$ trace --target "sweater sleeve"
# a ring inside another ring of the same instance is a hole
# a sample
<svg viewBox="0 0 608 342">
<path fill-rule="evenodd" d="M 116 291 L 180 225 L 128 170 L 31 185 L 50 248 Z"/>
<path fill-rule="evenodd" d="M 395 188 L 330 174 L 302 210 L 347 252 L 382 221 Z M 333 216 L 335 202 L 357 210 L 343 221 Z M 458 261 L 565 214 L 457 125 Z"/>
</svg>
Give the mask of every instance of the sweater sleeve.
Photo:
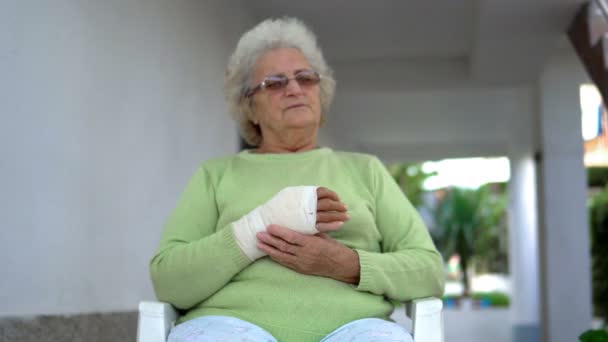
<svg viewBox="0 0 608 342">
<path fill-rule="evenodd" d="M 434 246 L 427 229 L 416 209 L 410 203 L 384 166 L 377 158 L 373 158 L 370 167 L 372 173 L 371 178 L 372 189 L 375 196 L 375 216 L 376 224 L 382 238 L 382 250 L 380 253 L 356 249 L 360 262 L 360 281 L 357 289 L 388 297 L 393 300 L 406 301 L 413 299 L 434 296 L 440 297 L 444 290 L 444 271 L 442 258 Z"/>
<path fill-rule="evenodd" d="M 242 252 L 236 243 L 231 225 L 224 227 L 217 227 L 218 213 L 213 185 L 207 170 L 202 166 L 191 179 L 165 226 L 159 248 L 150 263 L 151 277 L 156 294 L 159 300 L 167 302 L 180 309 L 189 309 L 206 299 L 229 282 L 231 278 L 252 262 Z"/>
</svg>

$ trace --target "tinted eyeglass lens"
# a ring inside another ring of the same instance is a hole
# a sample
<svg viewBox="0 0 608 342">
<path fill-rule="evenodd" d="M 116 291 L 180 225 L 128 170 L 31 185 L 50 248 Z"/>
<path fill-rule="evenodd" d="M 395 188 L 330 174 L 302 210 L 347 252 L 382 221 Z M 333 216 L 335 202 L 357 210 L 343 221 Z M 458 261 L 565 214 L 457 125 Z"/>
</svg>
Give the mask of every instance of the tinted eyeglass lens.
<svg viewBox="0 0 608 342">
<path fill-rule="evenodd" d="M 287 77 L 283 75 L 279 75 L 275 76 L 271 76 L 265 79 L 264 84 L 264 88 L 271 90 L 278 90 L 284 87 L 288 84 L 289 81 Z"/>
<path fill-rule="evenodd" d="M 301 71 L 295 75 L 295 78 L 299 85 L 304 86 L 310 86 L 319 83 L 320 79 L 319 75 L 315 72 L 311 71 Z"/>
<path fill-rule="evenodd" d="M 274 75 L 266 78 L 260 88 L 255 88 L 247 94 L 248 97 L 252 96 L 258 89 L 278 90 L 282 89 L 288 85 L 290 79 L 284 75 Z M 294 76 L 294 80 L 301 86 L 310 86 L 318 84 L 320 81 L 320 75 L 312 70 L 303 70 L 298 72 Z"/>
</svg>

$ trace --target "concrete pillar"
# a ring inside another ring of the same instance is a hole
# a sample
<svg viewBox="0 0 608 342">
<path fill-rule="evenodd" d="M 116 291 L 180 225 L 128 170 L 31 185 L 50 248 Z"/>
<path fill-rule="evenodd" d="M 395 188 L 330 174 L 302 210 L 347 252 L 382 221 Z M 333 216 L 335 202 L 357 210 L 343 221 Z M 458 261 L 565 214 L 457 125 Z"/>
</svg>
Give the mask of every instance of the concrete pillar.
<svg viewBox="0 0 608 342">
<path fill-rule="evenodd" d="M 589 229 L 588 224 L 586 172 L 583 163 L 583 144 L 581 130 L 581 115 L 579 99 L 579 85 L 587 80 L 584 71 L 576 58 L 551 62 L 541 76 L 539 83 L 539 142 L 540 150 L 539 193 L 541 257 L 541 298 L 544 341 L 559 342 L 577 341 L 580 334 L 590 327 L 592 318 Z"/>
<path fill-rule="evenodd" d="M 509 184 L 509 237 L 510 241 L 509 248 L 509 261 L 512 284 L 511 321 L 513 327 L 512 340 L 516 342 L 540 342 L 541 331 L 540 327 L 539 264 L 537 210 L 537 197 L 535 167 L 532 152 L 515 154 L 511 156 L 511 178 Z"/>
</svg>

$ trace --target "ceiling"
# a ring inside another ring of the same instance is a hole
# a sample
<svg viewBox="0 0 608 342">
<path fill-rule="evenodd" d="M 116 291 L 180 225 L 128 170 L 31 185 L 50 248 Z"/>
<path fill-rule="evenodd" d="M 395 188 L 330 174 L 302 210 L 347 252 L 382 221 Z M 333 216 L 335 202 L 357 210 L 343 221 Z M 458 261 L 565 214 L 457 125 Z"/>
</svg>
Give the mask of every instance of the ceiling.
<svg viewBox="0 0 608 342">
<path fill-rule="evenodd" d="M 392 0 L 373 1 L 369 0 L 312 0 L 302 1 L 262 0 L 246 1 L 242 4 L 257 22 L 269 17 L 293 16 L 300 18 L 314 30 L 326 56 L 342 86 L 355 88 L 408 87 L 432 87 L 457 83 L 501 85 L 527 83 L 535 80 L 548 57 L 560 48 L 570 48 L 562 35 L 583 0 Z"/>
</svg>

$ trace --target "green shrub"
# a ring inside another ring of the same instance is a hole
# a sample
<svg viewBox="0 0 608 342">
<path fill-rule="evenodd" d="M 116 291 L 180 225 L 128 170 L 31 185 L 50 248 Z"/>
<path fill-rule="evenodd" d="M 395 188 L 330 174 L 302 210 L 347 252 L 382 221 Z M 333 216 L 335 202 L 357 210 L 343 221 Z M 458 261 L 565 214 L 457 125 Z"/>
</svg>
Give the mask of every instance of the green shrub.
<svg viewBox="0 0 608 342">
<path fill-rule="evenodd" d="M 579 336 L 579 340 L 583 342 L 608 342 L 608 333 L 604 330 L 588 330 L 581 335 Z"/>
<path fill-rule="evenodd" d="M 608 183 L 608 168 L 602 167 L 592 167 L 587 169 L 587 175 L 588 185 L 592 187 L 605 187 Z"/>
<path fill-rule="evenodd" d="M 472 298 L 475 300 L 487 300 L 488 304 L 494 307 L 508 307 L 510 304 L 510 298 L 507 294 L 499 292 L 480 292 L 476 293 L 473 293 Z"/>
<path fill-rule="evenodd" d="M 458 300 L 463 297 L 460 295 L 444 295 L 442 298 L 442 300 Z"/>
<path fill-rule="evenodd" d="M 608 247 L 608 216 L 608 190 L 604 189 L 592 197 L 589 202 L 590 216 L 590 235 L 592 262 L 592 279 L 593 293 L 594 315 L 601 317 L 608 318 Z"/>
</svg>

